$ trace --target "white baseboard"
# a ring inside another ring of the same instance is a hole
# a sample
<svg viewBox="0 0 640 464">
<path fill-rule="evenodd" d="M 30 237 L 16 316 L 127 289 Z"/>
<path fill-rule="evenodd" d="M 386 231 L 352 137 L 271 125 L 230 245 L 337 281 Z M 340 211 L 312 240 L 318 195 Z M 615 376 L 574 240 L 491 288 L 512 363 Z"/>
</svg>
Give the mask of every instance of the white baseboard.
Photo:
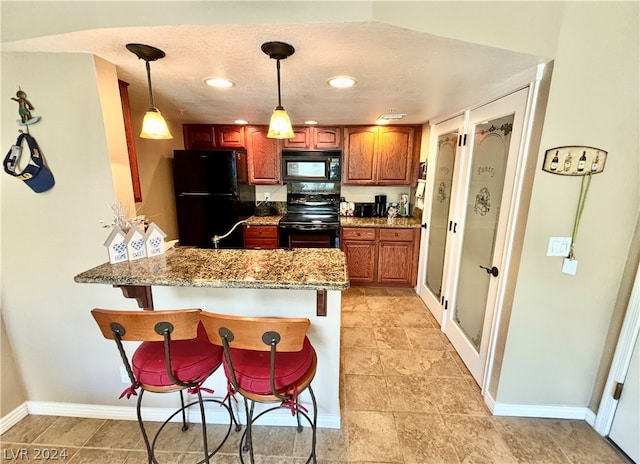
<svg viewBox="0 0 640 464">
<path fill-rule="evenodd" d="M 568 419 L 573 419 L 584 420 L 592 427 L 594 427 L 596 417 L 595 413 L 585 406 L 545 405 L 517 404 L 496 403 L 494 398 L 486 391 L 484 394 L 484 401 L 494 416 L 528 417 L 541 418 Z"/>
<path fill-rule="evenodd" d="M 27 403 L 25 402 L 6 415 L 0 418 L 0 434 L 4 433 L 29 414 Z"/>
<path fill-rule="evenodd" d="M 544 418 L 567 419 L 573 419 L 584 420 L 593 426 L 593 421 L 596 419 L 594 413 L 585 406 L 546 405 L 510 404 L 496 403 L 492 411 L 494 416 L 506 416 L 523 417 Z"/>
<path fill-rule="evenodd" d="M 8 415 L 0 419 L 0 426 L 3 432 L 11 427 L 28 414 L 35 415 L 46 415 L 103 419 L 120 420 L 137 420 L 136 407 L 82 404 L 72 403 L 48 402 L 28 401 Z M 275 411 L 262 417 L 257 424 L 279 426 L 292 424 L 292 417 L 288 410 L 283 409 L 282 411 Z M 169 416 L 175 412 L 174 408 L 143 408 L 141 412 L 144 419 L 149 421 L 162 422 Z M 228 423 L 228 416 L 225 410 L 216 411 L 220 406 L 209 403 L 206 407 L 206 417 L 207 423 L 218 424 Z M 328 414 L 318 414 L 318 428 L 341 428 L 341 416 Z M 188 418 L 190 422 L 200 422 L 200 413 L 197 406 L 189 409 Z M 244 411 L 239 412 L 240 421 L 244 424 Z M 180 421 L 180 414 L 171 420 Z"/>
</svg>

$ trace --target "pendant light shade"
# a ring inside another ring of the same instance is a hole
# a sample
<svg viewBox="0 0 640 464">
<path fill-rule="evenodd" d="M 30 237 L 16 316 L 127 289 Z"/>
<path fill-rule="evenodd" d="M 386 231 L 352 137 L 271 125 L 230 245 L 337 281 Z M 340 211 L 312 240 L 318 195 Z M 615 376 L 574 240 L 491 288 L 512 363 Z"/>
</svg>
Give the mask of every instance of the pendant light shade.
<svg viewBox="0 0 640 464">
<path fill-rule="evenodd" d="M 160 112 L 157 108 L 153 107 L 148 109 L 144 116 L 141 134 L 140 135 L 141 138 L 158 139 L 173 139 L 172 135 L 169 130 L 165 120 Z"/>
<path fill-rule="evenodd" d="M 161 113 L 155 106 L 152 89 L 150 73 L 150 61 L 154 61 L 164 57 L 165 53 L 161 50 L 151 46 L 142 44 L 131 43 L 126 45 L 127 49 L 146 62 L 146 67 L 149 97 L 149 106 L 143 120 L 142 130 L 140 136 L 141 138 L 158 139 L 171 139 L 173 138 Z"/>
<path fill-rule="evenodd" d="M 292 55 L 295 51 L 294 47 L 288 44 L 281 42 L 266 42 L 261 47 L 262 51 L 271 58 L 276 60 L 278 97 L 278 104 L 274 110 L 270 122 L 267 138 L 286 139 L 294 138 L 294 135 L 289 116 L 281 103 L 280 72 L 280 61 Z"/>
</svg>

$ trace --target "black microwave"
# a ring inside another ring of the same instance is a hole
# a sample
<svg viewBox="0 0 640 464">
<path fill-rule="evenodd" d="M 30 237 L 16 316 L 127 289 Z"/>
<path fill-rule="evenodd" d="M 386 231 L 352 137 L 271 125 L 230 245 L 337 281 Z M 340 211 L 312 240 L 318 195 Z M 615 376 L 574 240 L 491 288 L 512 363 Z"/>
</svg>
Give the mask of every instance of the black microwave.
<svg viewBox="0 0 640 464">
<path fill-rule="evenodd" d="M 282 155 L 282 176 L 284 181 L 301 181 L 306 182 L 313 181 L 317 182 L 330 181 L 340 181 L 341 177 L 341 151 L 337 150 L 331 151 L 289 151 L 283 150 Z"/>
</svg>

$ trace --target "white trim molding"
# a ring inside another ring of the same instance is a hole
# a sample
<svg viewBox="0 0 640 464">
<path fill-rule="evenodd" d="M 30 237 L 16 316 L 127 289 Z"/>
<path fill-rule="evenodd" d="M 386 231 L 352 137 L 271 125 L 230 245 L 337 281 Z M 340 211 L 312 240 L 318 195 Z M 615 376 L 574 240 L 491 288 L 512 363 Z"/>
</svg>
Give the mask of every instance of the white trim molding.
<svg viewBox="0 0 640 464">
<path fill-rule="evenodd" d="M 537 418 L 566 419 L 571 419 L 584 420 L 593 427 L 595 422 L 595 414 L 586 406 L 552 405 L 520 404 L 498 403 L 486 392 L 484 396 L 485 403 L 494 416 L 526 417 Z"/>
<path fill-rule="evenodd" d="M 1 433 L 7 430 L 29 414 L 34 415 L 47 415 L 117 420 L 137 420 L 136 408 L 132 406 L 114 406 L 70 403 L 29 401 L 0 420 Z M 258 424 L 279 426 L 292 425 L 292 418 L 289 409 L 283 408 L 281 413 L 275 411 L 262 417 Z M 175 408 L 142 407 L 142 417 L 146 420 L 157 422 L 163 422 L 168 417 L 175 412 Z M 225 410 L 215 411 L 220 408 L 216 405 L 212 407 L 205 404 L 207 423 L 216 424 L 223 424 L 228 423 L 229 418 Z M 318 414 L 318 428 L 334 428 L 338 429 L 342 426 L 340 416 L 328 414 Z M 188 422 L 200 423 L 200 414 L 198 408 L 195 406 L 189 409 Z M 244 423 L 244 411 L 236 411 L 234 406 L 234 411 L 242 423 Z M 177 422 L 181 420 L 180 415 L 176 415 L 171 421 Z"/>
<path fill-rule="evenodd" d="M 603 394 L 594 425 L 595 430 L 602 436 L 608 436 L 612 426 L 618 401 L 612 397 L 617 383 L 624 383 L 629 368 L 634 347 L 637 340 L 640 335 L 640 266 L 637 271 L 622 327 Z"/>
<path fill-rule="evenodd" d="M 20 405 L 6 415 L 0 418 L 0 434 L 4 433 L 25 417 L 29 414 L 27 403 L 25 402 Z"/>
</svg>

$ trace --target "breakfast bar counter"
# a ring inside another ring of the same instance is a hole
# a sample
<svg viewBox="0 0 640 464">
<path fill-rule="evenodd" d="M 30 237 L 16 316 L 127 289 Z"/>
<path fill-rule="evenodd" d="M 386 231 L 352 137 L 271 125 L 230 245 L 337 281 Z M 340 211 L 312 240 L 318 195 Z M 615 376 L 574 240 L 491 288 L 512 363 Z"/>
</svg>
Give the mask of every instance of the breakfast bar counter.
<svg viewBox="0 0 640 464">
<path fill-rule="evenodd" d="M 280 249 L 268 250 L 204 249 L 177 247 L 159 256 L 114 264 L 105 263 L 76 275 L 74 281 L 84 285 L 111 285 L 121 288 L 126 297 L 136 299 L 139 307 L 151 310 L 190 308 L 200 308 L 206 311 L 256 317 L 306 317 L 312 322 L 308 334 L 317 354 L 319 367 L 313 382 L 319 409 L 318 427 L 339 428 L 341 420 L 339 403 L 341 294 L 349 285 L 345 254 L 338 249 Z M 226 392 L 225 375 L 216 373 L 207 382 L 207 387 L 219 392 Z M 285 411 L 282 416 L 269 414 L 265 425 L 289 424 L 291 412 Z M 101 302 L 97 297 L 95 307 L 113 307 L 113 298 Z"/>
<path fill-rule="evenodd" d="M 309 248 L 262 250 L 224 249 L 204 249 L 180 247 L 167 251 L 165 255 L 113 264 L 106 263 L 76 275 L 74 280 L 79 283 L 94 283 L 109 284 L 122 288 L 125 297 L 136 298 L 141 308 L 153 309 L 153 301 L 150 286 L 233 288 L 317 290 L 317 315 L 326 315 L 326 290 L 346 290 L 349 286 L 345 254 L 337 249 L 313 249 Z"/>
</svg>

